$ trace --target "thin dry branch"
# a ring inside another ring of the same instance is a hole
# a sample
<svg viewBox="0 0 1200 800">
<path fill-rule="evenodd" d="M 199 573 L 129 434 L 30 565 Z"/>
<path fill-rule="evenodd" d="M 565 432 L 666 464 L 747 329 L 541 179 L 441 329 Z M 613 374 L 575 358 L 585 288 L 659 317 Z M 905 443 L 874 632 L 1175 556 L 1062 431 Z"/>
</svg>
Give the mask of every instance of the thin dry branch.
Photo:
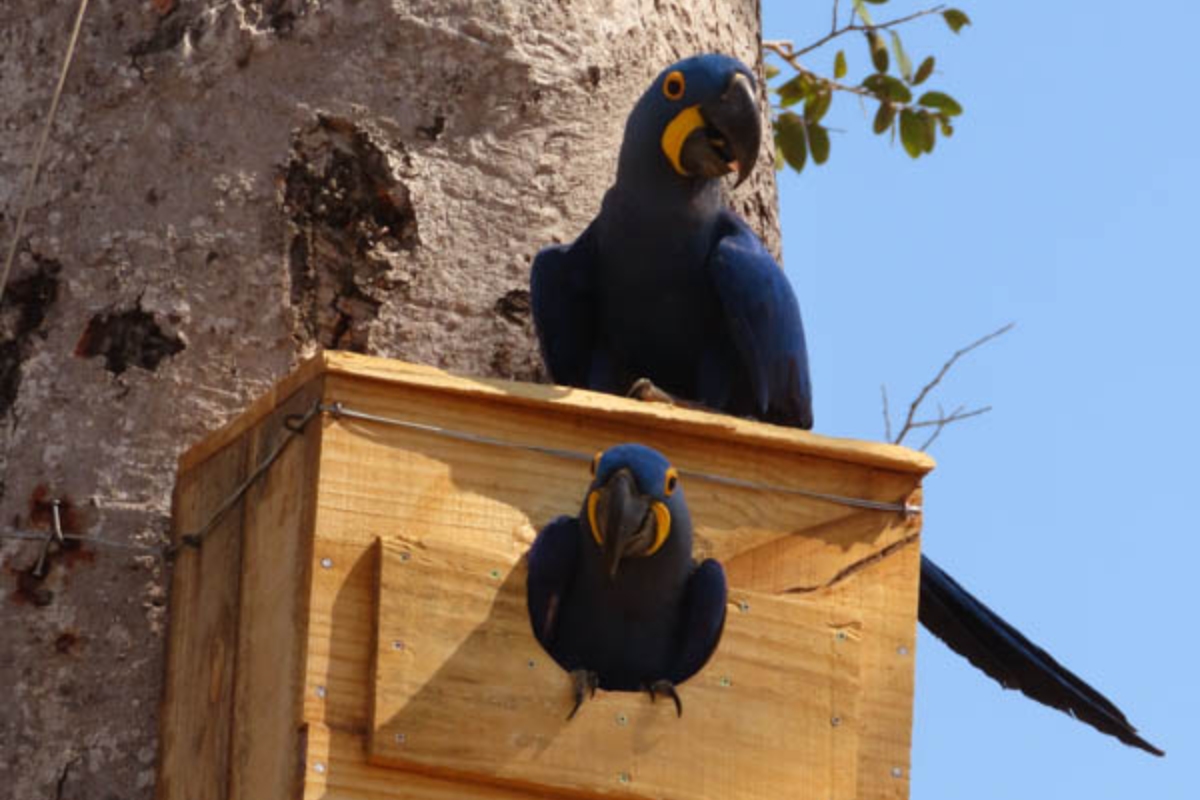
<svg viewBox="0 0 1200 800">
<path fill-rule="evenodd" d="M 820 48 L 832 40 L 851 32 L 859 31 L 866 32 L 891 28 L 922 17 L 942 12 L 947 7 L 944 3 L 898 18 L 885 22 L 868 25 L 851 22 L 838 29 L 837 24 L 837 3 L 834 2 L 834 22 L 830 33 L 814 42 L 798 50 L 794 49 L 790 42 L 775 41 L 769 42 L 764 42 L 764 46 L 786 58 L 783 54 L 768 45 L 780 45 L 786 47 L 790 56 L 798 58 Z M 852 14 L 851 20 L 855 19 Z"/>
<path fill-rule="evenodd" d="M 924 386 L 910 405 L 904 424 L 894 439 L 891 437 L 890 420 L 887 409 L 886 388 L 884 392 L 885 431 L 889 440 L 900 445 L 909 433 L 917 428 L 934 427 L 934 431 L 920 449 L 924 450 L 929 447 L 947 425 L 986 413 L 991 410 L 991 405 L 965 412 L 963 405 L 947 416 L 939 405 L 938 418 L 930 420 L 917 420 L 916 416 L 920 407 L 933 389 L 937 387 L 957 362 L 972 351 L 1012 330 L 1016 323 L 1009 323 L 956 351 L 945 363 L 933 379 Z"/>
<path fill-rule="evenodd" d="M 885 429 L 885 438 L 888 442 L 892 440 L 889 406 L 887 392 L 885 384 L 881 384 L 882 411 Z"/>
</svg>

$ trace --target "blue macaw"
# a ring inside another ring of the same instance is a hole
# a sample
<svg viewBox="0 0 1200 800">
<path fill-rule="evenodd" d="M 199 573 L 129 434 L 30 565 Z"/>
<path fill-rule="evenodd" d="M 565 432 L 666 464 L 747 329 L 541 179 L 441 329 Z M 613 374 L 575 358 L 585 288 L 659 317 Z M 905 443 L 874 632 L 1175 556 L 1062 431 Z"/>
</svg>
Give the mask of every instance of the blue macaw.
<svg viewBox="0 0 1200 800">
<path fill-rule="evenodd" d="M 757 160 L 762 133 L 753 77 L 747 66 L 725 55 L 706 54 L 679 61 L 657 76 L 634 107 L 627 122 L 614 183 L 605 196 L 597 216 L 573 244 L 544 248 L 533 261 L 531 281 L 532 308 L 544 362 L 555 382 L 614 393 L 645 389 L 647 382 L 673 396 L 720 411 L 806 429 L 812 426 L 811 391 L 805 341 L 798 303 L 784 273 L 745 222 L 721 203 L 720 178 L 735 172 L 742 183 Z M 923 555 L 919 615 L 923 625 L 1000 684 L 1067 713 L 1129 744 L 1159 755 L 1163 753 L 1140 737 L 1118 708 L 1009 625 Z"/>
<path fill-rule="evenodd" d="M 692 524 L 677 473 L 660 453 L 640 445 L 626 443 L 596 455 L 592 465 L 593 476 L 578 517 L 559 517 L 542 529 L 528 555 L 527 602 L 535 636 L 555 661 L 572 675 L 576 702 L 567 719 L 575 715 L 589 690 L 649 691 L 652 701 L 659 693 L 672 698 L 679 716 L 683 707 L 675 687 L 701 669 L 716 648 L 724 626 L 727 594 L 724 570 L 711 558 L 696 565 L 692 556 Z"/>
</svg>

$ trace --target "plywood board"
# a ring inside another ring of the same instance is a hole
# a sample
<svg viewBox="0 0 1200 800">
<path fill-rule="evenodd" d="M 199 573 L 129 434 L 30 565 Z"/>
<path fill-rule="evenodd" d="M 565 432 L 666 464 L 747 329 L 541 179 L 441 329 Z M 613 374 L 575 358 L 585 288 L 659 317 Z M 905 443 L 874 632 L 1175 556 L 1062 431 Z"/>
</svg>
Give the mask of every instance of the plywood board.
<svg viewBox="0 0 1200 800">
<path fill-rule="evenodd" d="M 835 635 L 839 625 L 856 622 L 825 604 L 735 591 L 721 647 L 704 670 L 681 687 L 685 713 L 678 719 L 670 701 L 652 703 L 644 693 L 599 693 L 569 722 L 570 680 L 532 638 L 525 602 L 524 562 L 482 555 L 471 549 L 432 543 L 401 545 L 388 543 L 381 548 L 373 713 L 368 752 L 370 761 L 473 779 L 558 789 L 577 794 L 618 794 L 650 798 L 704 799 L 854 798 L 855 773 L 833 768 L 840 761 L 852 763 L 857 743 L 858 643 Z"/>
</svg>

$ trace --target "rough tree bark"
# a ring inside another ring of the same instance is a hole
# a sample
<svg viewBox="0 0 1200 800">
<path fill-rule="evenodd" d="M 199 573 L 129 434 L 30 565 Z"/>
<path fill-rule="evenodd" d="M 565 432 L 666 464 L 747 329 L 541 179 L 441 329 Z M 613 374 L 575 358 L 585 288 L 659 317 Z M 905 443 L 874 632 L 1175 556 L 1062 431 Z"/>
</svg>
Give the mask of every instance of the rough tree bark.
<svg viewBox="0 0 1200 800">
<path fill-rule="evenodd" d="M 50 498 L 63 498 L 69 531 L 131 543 L 158 544 L 167 530 L 175 457 L 228 419 L 318 346 L 402 357 L 470 373 L 539 380 L 526 291 L 530 259 L 540 245 L 573 238 L 595 211 L 612 175 L 625 114 L 652 74 L 679 55 L 718 49 L 759 64 L 758 0 L 138 0 L 92 0 L 0 316 L 0 531 L 47 529 Z M 0 539 L 0 798 L 149 798 L 152 792 L 167 569 L 153 557 L 87 545 L 52 555 L 44 581 L 32 575 L 38 544 Z M 0 7 L 0 245 L 10 241 L 26 174 L 68 38 L 77 3 L 5 0 Z M 755 181 L 737 192 L 735 203 L 776 248 L 779 236 L 769 147 Z"/>
</svg>

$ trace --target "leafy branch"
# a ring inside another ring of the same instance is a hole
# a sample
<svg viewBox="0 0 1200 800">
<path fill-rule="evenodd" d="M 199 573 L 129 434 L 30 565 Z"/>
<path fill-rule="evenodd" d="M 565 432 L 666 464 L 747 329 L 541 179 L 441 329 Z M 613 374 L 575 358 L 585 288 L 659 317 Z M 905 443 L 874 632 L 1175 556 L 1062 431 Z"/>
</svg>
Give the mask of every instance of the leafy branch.
<svg viewBox="0 0 1200 800">
<path fill-rule="evenodd" d="M 893 439 L 886 386 L 881 386 L 885 437 L 894 444 L 901 444 L 910 433 L 918 429 L 933 428 L 933 432 L 919 448 L 923 452 L 935 441 L 946 426 L 987 413 L 993 407 L 985 406 L 969 410 L 961 404 L 947 415 L 939 403 L 937 418 L 918 420 L 917 416 L 921 406 L 927 398 L 932 390 L 936 388 L 959 360 L 974 350 L 1012 330 L 1016 323 L 1008 323 L 1000 328 L 957 350 L 945 363 L 934 377 L 920 391 L 911 403 L 902 427 L 897 435 Z"/>
<path fill-rule="evenodd" d="M 846 93 L 879 103 L 871 126 L 876 134 L 899 132 L 903 149 L 913 158 L 932 152 L 939 132 L 946 138 L 953 134 L 952 118 L 962 114 L 962 107 L 952 96 L 940 91 L 926 91 L 914 100 L 913 89 L 921 85 L 935 72 L 935 56 L 926 56 L 915 70 L 896 27 L 938 13 L 955 34 L 971 22 L 964 12 L 941 4 L 876 24 L 865 5 L 883 5 L 889 0 L 855 0 L 848 22 L 838 25 L 838 0 L 834 0 L 831 32 L 811 44 L 798 49 L 789 41 L 764 41 L 764 50 L 782 60 L 795 74 L 769 90 L 778 98 L 772 107 L 778 169 L 785 164 L 800 173 L 810 156 L 818 166 L 828 159 L 830 149 L 829 130 L 821 123 L 832 104 L 834 92 Z M 845 49 L 836 51 L 831 78 L 807 68 L 800 59 L 840 37 L 855 32 L 864 34 L 873 70 L 857 85 L 843 81 L 848 71 Z M 780 75 L 780 68 L 768 63 L 767 74 L 769 81 Z M 893 54 L 899 77 L 889 74 Z M 883 31 L 890 37 L 891 50 L 884 40 Z M 799 113 L 791 108 L 804 103 Z"/>
</svg>

